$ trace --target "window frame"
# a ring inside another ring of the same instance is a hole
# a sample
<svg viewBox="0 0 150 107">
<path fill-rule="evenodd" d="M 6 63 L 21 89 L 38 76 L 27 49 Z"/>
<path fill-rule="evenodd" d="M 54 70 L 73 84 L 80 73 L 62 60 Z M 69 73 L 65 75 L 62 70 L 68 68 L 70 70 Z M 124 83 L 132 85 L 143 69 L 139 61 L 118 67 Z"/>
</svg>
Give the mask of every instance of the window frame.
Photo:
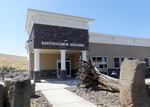
<svg viewBox="0 0 150 107">
<path fill-rule="evenodd" d="M 97 59 L 99 57 L 103 58 L 104 57 L 106 58 L 106 66 L 107 66 L 107 68 L 100 68 L 100 67 L 98 67 L 99 69 L 108 69 L 109 67 L 108 67 L 108 59 L 107 56 L 92 56 L 92 61 L 93 61 L 93 57 L 95 57 L 96 58 L 96 63 L 95 64 L 97 63 Z M 104 66 L 105 64 L 102 64 Z M 100 66 L 101 64 L 99 63 Z M 97 67 L 97 66 L 96 66 Z"/>
<path fill-rule="evenodd" d="M 122 63 L 124 61 L 125 57 L 120 57 L 121 61 L 119 62 Z"/>
<path fill-rule="evenodd" d="M 146 62 L 145 59 L 149 59 L 148 60 L 148 66 L 146 66 L 147 64 L 145 64 L 146 69 L 147 68 L 149 68 L 150 67 L 149 58 L 148 57 L 144 57 L 143 60 L 145 62 Z"/>
<path fill-rule="evenodd" d="M 113 64 L 114 66 L 112 67 L 116 68 L 120 68 L 121 62 L 121 58 L 119 57 L 113 57 Z M 115 58 L 118 58 L 119 60 L 119 67 L 115 67 Z"/>
</svg>

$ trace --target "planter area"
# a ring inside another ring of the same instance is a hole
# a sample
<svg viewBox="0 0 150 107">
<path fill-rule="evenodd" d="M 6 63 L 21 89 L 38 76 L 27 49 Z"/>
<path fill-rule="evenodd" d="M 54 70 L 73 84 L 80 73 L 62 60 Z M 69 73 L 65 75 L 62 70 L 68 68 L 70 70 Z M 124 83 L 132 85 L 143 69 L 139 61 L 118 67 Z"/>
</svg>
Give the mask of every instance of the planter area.
<svg viewBox="0 0 150 107">
<path fill-rule="evenodd" d="M 119 97 L 119 93 L 114 93 L 103 90 L 100 90 L 100 88 L 92 89 L 82 88 L 84 87 L 80 88 L 82 87 L 67 87 L 69 88 L 65 88 L 72 92 L 89 101 L 93 103 L 99 107 L 118 107 L 122 106 L 120 104 Z"/>
<path fill-rule="evenodd" d="M 34 93 L 36 94 L 33 96 L 32 96 L 31 101 L 30 104 L 31 102 L 31 107 L 52 107 L 52 106 L 47 100 L 41 92 L 42 91 L 38 91 Z"/>
</svg>

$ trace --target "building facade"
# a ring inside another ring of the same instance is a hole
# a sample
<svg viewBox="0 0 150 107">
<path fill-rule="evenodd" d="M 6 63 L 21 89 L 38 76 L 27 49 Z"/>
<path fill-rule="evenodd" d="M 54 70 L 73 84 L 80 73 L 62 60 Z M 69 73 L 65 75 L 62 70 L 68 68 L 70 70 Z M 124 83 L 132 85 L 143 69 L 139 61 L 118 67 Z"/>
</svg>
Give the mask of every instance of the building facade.
<svg viewBox="0 0 150 107">
<path fill-rule="evenodd" d="M 30 37 L 27 42 L 28 58 L 28 69 L 32 76 L 34 74 L 37 79 L 41 78 L 65 78 L 62 76 L 69 77 L 74 77 L 78 69 L 78 63 L 79 59 L 86 60 L 87 53 L 92 59 L 94 63 L 101 72 L 108 75 L 118 77 L 119 73 L 119 69 L 122 62 L 125 58 L 134 59 L 138 59 L 142 60 L 146 62 L 146 68 L 149 69 L 150 51 L 150 39 L 138 38 L 129 37 L 113 35 L 93 33 L 89 32 L 89 24 L 93 21 L 93 19 L 74 16 L 60 14 L 42 11 L 37 10 L 29 9 L 27 14 L 26 27 L 26 31 Z"/>
</svg>

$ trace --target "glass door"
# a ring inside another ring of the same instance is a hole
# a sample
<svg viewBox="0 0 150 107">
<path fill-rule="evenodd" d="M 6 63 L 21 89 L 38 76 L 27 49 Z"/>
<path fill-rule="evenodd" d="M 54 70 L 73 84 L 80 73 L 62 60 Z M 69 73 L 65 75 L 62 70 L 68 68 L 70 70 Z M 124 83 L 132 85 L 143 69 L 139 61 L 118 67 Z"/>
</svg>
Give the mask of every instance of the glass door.
<svg viewBox="0 0 150 107">
<path fill-rule="evenodd" d="M 70 60 L 66 60 L 66 67 L 67 77 L 71 77 L 71 61 Z M 59 79 L 60 75 L 61 63 L 59 59 L 57 62 L 57 76 Z"/>
</svg>

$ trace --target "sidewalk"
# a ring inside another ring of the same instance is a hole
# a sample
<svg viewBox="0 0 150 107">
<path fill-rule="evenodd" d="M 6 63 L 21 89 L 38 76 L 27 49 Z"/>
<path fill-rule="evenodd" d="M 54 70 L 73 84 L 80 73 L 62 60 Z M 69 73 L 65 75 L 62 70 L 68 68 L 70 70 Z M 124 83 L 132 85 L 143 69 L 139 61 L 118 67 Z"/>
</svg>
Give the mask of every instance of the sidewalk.
<svg viewBox="0 0 150 107">
<path fill-rule="evenodd" d="M 73 93 L 63 88 L 75 85 L 78 82 L 74 80 L 63 81 L 53 80 L 47 82 L 45 81 L 41 83 L 36 83 L 36 87 L 37 91 L 40 90 L 41 90 L 41 91 L 47 99 L 53 106 L 54 107 L 98 107 L 84 99 Z"/>
</svg>

